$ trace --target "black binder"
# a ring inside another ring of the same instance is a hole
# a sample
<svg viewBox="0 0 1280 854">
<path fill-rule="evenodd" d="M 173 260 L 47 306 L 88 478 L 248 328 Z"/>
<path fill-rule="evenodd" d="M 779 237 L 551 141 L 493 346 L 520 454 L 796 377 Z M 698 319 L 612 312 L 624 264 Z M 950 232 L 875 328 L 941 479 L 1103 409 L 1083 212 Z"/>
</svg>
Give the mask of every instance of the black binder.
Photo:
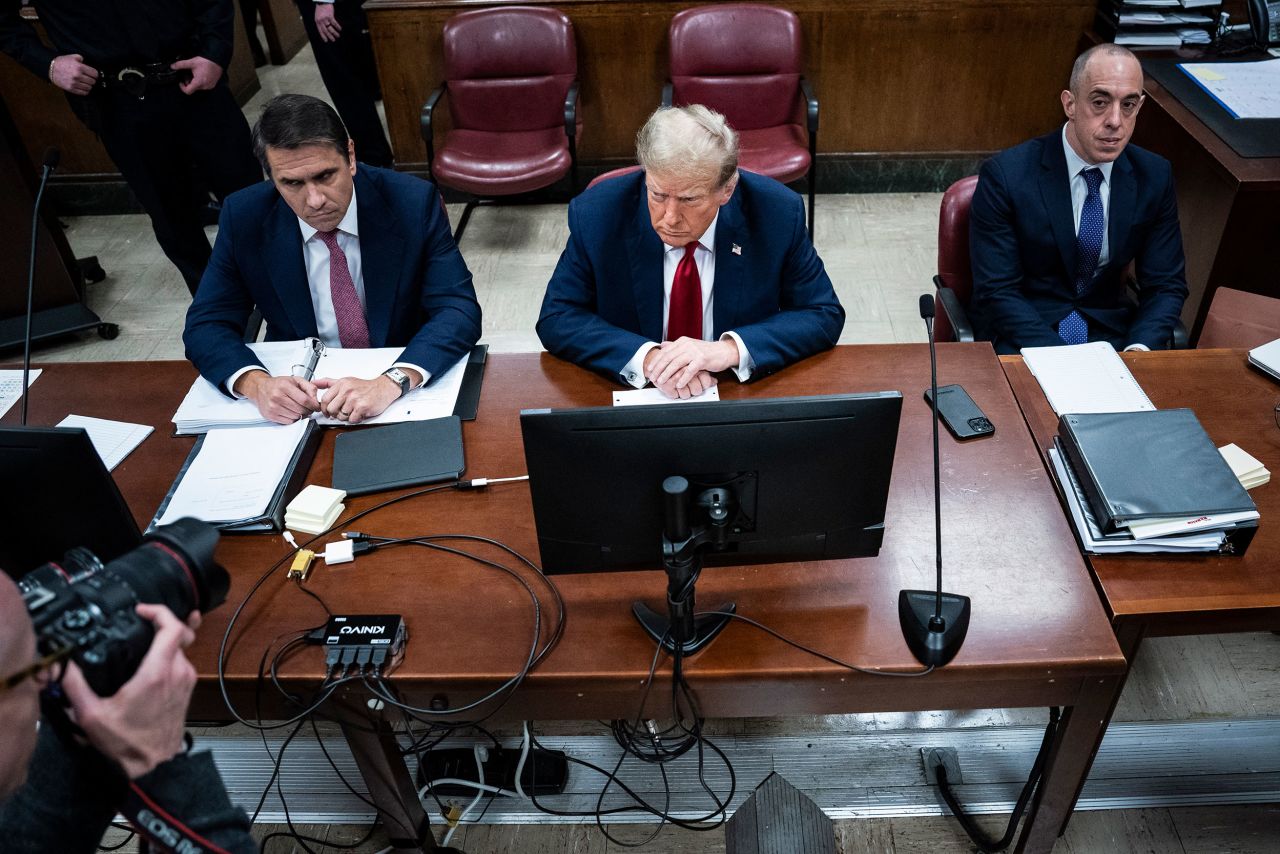
<svg viewBox="0 0 1280 854">
<path fill-rule="evenodd" d="M 346 491 L 349 496 L 457 479 L 465 468 L 460 418 L 455 415 L 437 419 L 404 422 L 341 433 L 335 439 L 332 487 Z"/>
<path fill-rule="evenodd" d="M 283 521 L 287 505 L 302 489 L 320 442 L 322 429 L 316 421 L 308 421 L 302 438 L 265 512 L 257 518 L 227 523 L 211 523 L 224 533 L 252 533 L 281 531 L 284 527 Z M 148 528 L 148 534 L 155 528 L 180 483 L 201 449 L 206 434 L 200 434 L 156 512 Z"/>
<path fill-rule="evenodd" d="M 476 344 L 470 352 L 453 414 L 465 421 L 475 420 L 477 413 L 487 357 L 488 344 Z"/>
<path fill-rule="evenodd" d="M 1103 531 L 1110 532 L 1122 527 L 1116 523 L 1152 518 L 1234 513 L 1256 510 L 1256 506 L 1189 408 L 1119 413 L 1063 414 L 1059 423 L 1059 442 Z"/>
</svg>

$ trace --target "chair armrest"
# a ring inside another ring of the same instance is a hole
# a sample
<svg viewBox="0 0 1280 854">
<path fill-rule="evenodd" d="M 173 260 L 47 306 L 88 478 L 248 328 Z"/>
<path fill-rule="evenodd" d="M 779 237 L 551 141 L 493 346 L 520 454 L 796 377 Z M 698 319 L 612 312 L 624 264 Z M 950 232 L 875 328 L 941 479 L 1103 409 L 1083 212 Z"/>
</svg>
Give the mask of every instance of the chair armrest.
<svg viewBox="0 0 1280 854">
<path fill-rule="evenodd" d="M 806 115 L 807 129 L 810 134 L 816 134 L 819 126 L 819 103 L 811 83 L 805 77 L 801 77 L 799 81 L 802 96 L 806 103 Z"/>
<path fill-rule="evenodd" d="M 420 118 L 420 131 L 427 148 L 427 161 L 428 173 L 430 176 L 434 155 L 433 127 L 432 122 L 434 109 L 447 88 L 447 84 L 443 83 L 430 93 L 421 109 Z"/>
<path fill-rule="evenodd" d="M 975 340 L 973 328 L 956 292 L 942 284 L 941 277 L 935 276 L 934 281 L 937 288 L 937 294 L 938 302 L 951 325 L 956 341 L 970 343 Z"/>
<path fill-rule="evenodd" d="M 571 140 L 576 139 L 577 106 L 580 84 L 575 78 L 571 83 L 568 89 L 564 103 L 564 119 L 566 136 Z"/>
<path fill-rule="evenodd" d="M 1189 332 L 1180 318 L 1175 324 L 1168 343 L 1169 349 L 1190 349 Z M 1137 308 L 1139 289 L 1136 278 L 1131 274 L 1126 276 L 1126 287 L 1130 301 Z"/>
<path fill-rule="evenodd" d="M 669 81 L 663 85 L 661 100 L 661 107 L 671 107 L 673 103 L 673 84 Z"/>
</svg>

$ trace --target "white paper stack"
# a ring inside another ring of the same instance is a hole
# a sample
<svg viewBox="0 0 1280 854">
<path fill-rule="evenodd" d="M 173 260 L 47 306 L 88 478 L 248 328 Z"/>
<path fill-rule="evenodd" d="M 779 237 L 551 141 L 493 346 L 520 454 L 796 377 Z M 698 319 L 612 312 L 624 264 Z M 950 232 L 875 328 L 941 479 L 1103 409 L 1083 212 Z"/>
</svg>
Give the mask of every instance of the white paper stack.
<svg viewBox="0 0 1280 854">
<path fill-rule="evenodd" d="M 258 518 L 266 511 L 304 435 L 307 422 L 300 421 L 292 425 L 209 431 L 195 459 L 187 469 L 157 524 L 168 524 L 177 519 L 189 516 L 210 523 L 230 523 Z"/>
<path fill-rule="evenodd" d="M 312 484 L 304 488 L 287 506 L 285 516 L 285 526 L 290 529 L 312 534 L 319 534 L 329 529 L 345 509 L 343 502 L 346 496 L 345 491 Z"/>
<path fill-rule="evenodd" d="M 1229 444 L 1218 449 L 1234 473 L 1246 489 L 1251 489 L 1269 482 L 1270 472 L 1261 462 L 1234 444 Z"/>
<path fill-rule="evenodd" d="M 1056 479 L 1066 500 L 1073 524 L 1085 552 L 1095 554 L 1130 553 L 1218 552 L 1227 537 L 1222 530 L 1208 530 L 1201 533 L 1183 530 L 1176 534 L 1138 538 L 1130 530 L 1105 535 L 1094 518 L 1087 501 L 1069 474 L 1057 449 L 1049 449 L 1048 453 Z"/>
<path fill-rule="evenodd" d="M 211 429 L 253 427 L 269 424 L 251 400 L 231 398 L 202 377 L 198 377 L 172 418 L 178 435 L 201 434 Z M 453 414 L 468 360 L 466 355 L 441 376 L 434 377 L 428 386 L 411 391 L 392 403 L 382 414 L 361 423 L 380 424 L 433 419 Z M 392 366 L 402 352 L 400 348 L 347 349 L 326 348 L 317 365 L 314 378 L 338 379 L 345 377 L 373 379 Z M 305 362 L 306 348 L 303 341 L 265 342 L 249 345 L 271 376 L 289 376 L 296 365 Z M 328 418 L 316 413 L 311 418 L 326 426 L 345 426 L 346 422 Z"/>
</svg>

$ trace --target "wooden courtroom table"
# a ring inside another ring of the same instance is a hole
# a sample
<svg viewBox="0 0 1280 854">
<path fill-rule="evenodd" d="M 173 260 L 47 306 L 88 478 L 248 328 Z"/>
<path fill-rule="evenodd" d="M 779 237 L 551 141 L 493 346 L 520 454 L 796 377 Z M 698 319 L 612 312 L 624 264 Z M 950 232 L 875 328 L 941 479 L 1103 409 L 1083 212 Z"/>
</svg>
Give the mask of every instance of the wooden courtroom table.
<svg viewBox="0 0 1280 854">
<path fill-rule="evenodd" d="M 1123 677 L 1125 662 L 1025 424 L 993 350 L 984 344 L 940 344 L 941 383 L 960 381 L 998 428 L 992 437 L 960 444 L 942 432 L 946 589 L 973 597 L 973 616 L 966 643 L 953 664 L 920 678 L 890 678 L 842 670 L 736 621 L 685 666 L 705 716 L 717 717 L 1010 707 L 1068 706 L 1017 850 L 1048 852 L 1064 825 Z M 920 669 L 903 642 L 896 610 L 899 589 L 932 587 L 934 558 L 931 414 L 920 396 L 930 377 L 925 345 L 842 346 L 752 384 L 722 383 L 725 399 L 901 390 L 904 402 L 882 549 L 877 558 L 707 569 L 697 592 L 702 606 L 732 598 L 740 611 L 805 644 L 867 668 L 904 673 Z M 520 668 L 532 631 L 531 603 L 513 580 L 459 558 L 416 550 L 387 549 L 331 569 L 319 565 L 307 585 L 336 611 L 404 614 L 409 630 L 408 656 L 390 679 L 408 701 L 458 706 L 491 690 Z M 661 571 L 554 576 L 568 606 L 564 639 L 500 711 L 506 720 L 634 717 L 655 647 L 629 614 L 634 599 L 661 603 L 666 581 Z M 158 429 L 113 473 L 140 524 L 148 521 L 193 441 L 171 438 L 170 418 L 196 373 L 184 362 L 45 364 L 31 400 L 32 424 L 54 424 L 69 413 L 144 422 Z M 522 408 L 609 405 L 615 384 L 544 353 L 489 358 L 477 420 L 464 424 L 467 477 L 504 477 L 525 472 L 518 416 Z M 362 519 L 353 527 L 387 537 L 463 532 L 491 535 L 537 560 L 537 543 L 526 483 L 415 498 Z M 229 691 L 242 714 L 250 714 L 259 658 L 272 639 L 322 622 L 320 607 L 285 580 L 283 567 L 266 582 L 236 625 L 226 666 Z M 191 656 L 200 674 L 192 718 L 228 719 L 215 683 L 217 647 L 231 613 L 266 567 L 289 552 L 279 535 L 226 535 L 217 554 L 233 577 L 227 604 L 207 614 Z M 392 835 L 410 836 L 423 819 L 406 770 L 385 730 L 381 738 L 351 727 L 346 730 L 371 791 L 390 816 Z M 322 677 L 321 650 L 308 649 L 283 666 L 284 684 L 309 695 Z M 335 431 L 326 432 L 309 480 L 328 485 Z M 262 693 L 270 715 L 287 714 L 269 685 Z M 388 495 L 349 498 L 347 512 L 370 507 Z M 352 689 L 341 697 L 347 708 L 361 708 L 367 695 Z M 663 662 L 654 697 L 669 689 L 670 664 Z"/>
<path fill-rule="evenodd" d="M 1280 157 L 1243 158 L 1203 123 L 1202 119 L 1148 74 L 1143 82 L 1147 97 L 1136 125 L 1133 142 L 1171 161 L 1176 182 L 1179 215 L 1186 258 L 1186 277 L 1190 293 L 1181 318 L 1197 341 L 1216 288 L 1224 286 L 1280 298 L 1273 247 L 1280 238 Z M 1201 59 L 1196 50 L 1187 60 Z"/>
<path fill-rule="evenodd" d="M 1244 556 L 1172 555 L 1139 555 L 1087 556 L 1095 581 L 1127 660 L 1132 664 L 1145 637 L 1280 630 L 1280 528 L 1274 520 L 1280 515 L 1280 488 L 1273 482 L 1250 491 L 1261 515 L 1258 531 Z M 1235 443 L 1262 462 L 1270 471 L 1280 471 L 1280 432 L 1273 413 L 1280 396 L 1276 382 L 1248 366 L 1245 350 L 1185 350 L 1120 354 L 1156 408 L 1191 407 L 1216 446 Z M 1019 356 L 1005 356 L 1000 359 L 1042 454 L 1052 445 L 1058 421 L 1037 382 Z"/>
<path fill-rule="evenodd" d="M 798 14 L 803 29 L 805 74 L 814 83 L 820 106 L 819 153 L 935 155 L 986 154 L 1039 135 L 1062 122 L 1056 95 L 1069 75 L 1077 41 L 1096 14 L 1096 0 L 922 0 L 909 4 L 884 0 L 793 0 L 782 5 Z M 582 140 L 577 151 L 585 163 L 634 163 L 635 134 L 658 103 L 668 74 L 668 26 L 676 11 L 707 4 L 708 0 L 527 0 L 528 5 L 551 6 L 564 12 L 574 24 L 581 94 Z M 461 11 L 510 4 L 485 0 L 370 0 L 365 5 L 374 44 L 396 168 L 425 171 L 426 149 L 420 135 L 419 114 L 428 94 L 442 81 L 442 25 Z M 437 146 L 449 124 L 449 110 L 438 110 Z"/>
</svg>

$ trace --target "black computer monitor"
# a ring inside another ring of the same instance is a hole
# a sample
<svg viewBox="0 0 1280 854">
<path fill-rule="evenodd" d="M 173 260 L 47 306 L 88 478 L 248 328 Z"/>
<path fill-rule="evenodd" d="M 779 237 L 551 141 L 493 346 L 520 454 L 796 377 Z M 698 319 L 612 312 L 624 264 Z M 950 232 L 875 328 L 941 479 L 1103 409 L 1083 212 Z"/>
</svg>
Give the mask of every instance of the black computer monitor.
<svg viewBox="0 0 1280 854">
<path fill-rule="evenodd" d="M 874 556 L 880 548 L 902 401 L 900 392 L 871 393 L 651 406 L 522 411 L 521 422 L 542 566 L 547 573 L 666 568 L 671 576 L 672 542 L 681 543 L 687 531 L 702 531 L 696 558 L 710 566 Z M 697 577 L 696 565 L 668 587 L 673 592 Z M 672 528 L 671 513 L 686 515 Z M 665 483 L 670 478 L 683 478 L 685 485 Z"/>
<path fill-rule="evenodd" d="M 115 483 L 83 428 L 0 427 L 0 531 L 0 568 L 16 579 L 50 560 L 60 560 L 70 548 L 86 547 L 105 563 L 135 548 L 141 541 L 141 533 Z"/>
</svg>

